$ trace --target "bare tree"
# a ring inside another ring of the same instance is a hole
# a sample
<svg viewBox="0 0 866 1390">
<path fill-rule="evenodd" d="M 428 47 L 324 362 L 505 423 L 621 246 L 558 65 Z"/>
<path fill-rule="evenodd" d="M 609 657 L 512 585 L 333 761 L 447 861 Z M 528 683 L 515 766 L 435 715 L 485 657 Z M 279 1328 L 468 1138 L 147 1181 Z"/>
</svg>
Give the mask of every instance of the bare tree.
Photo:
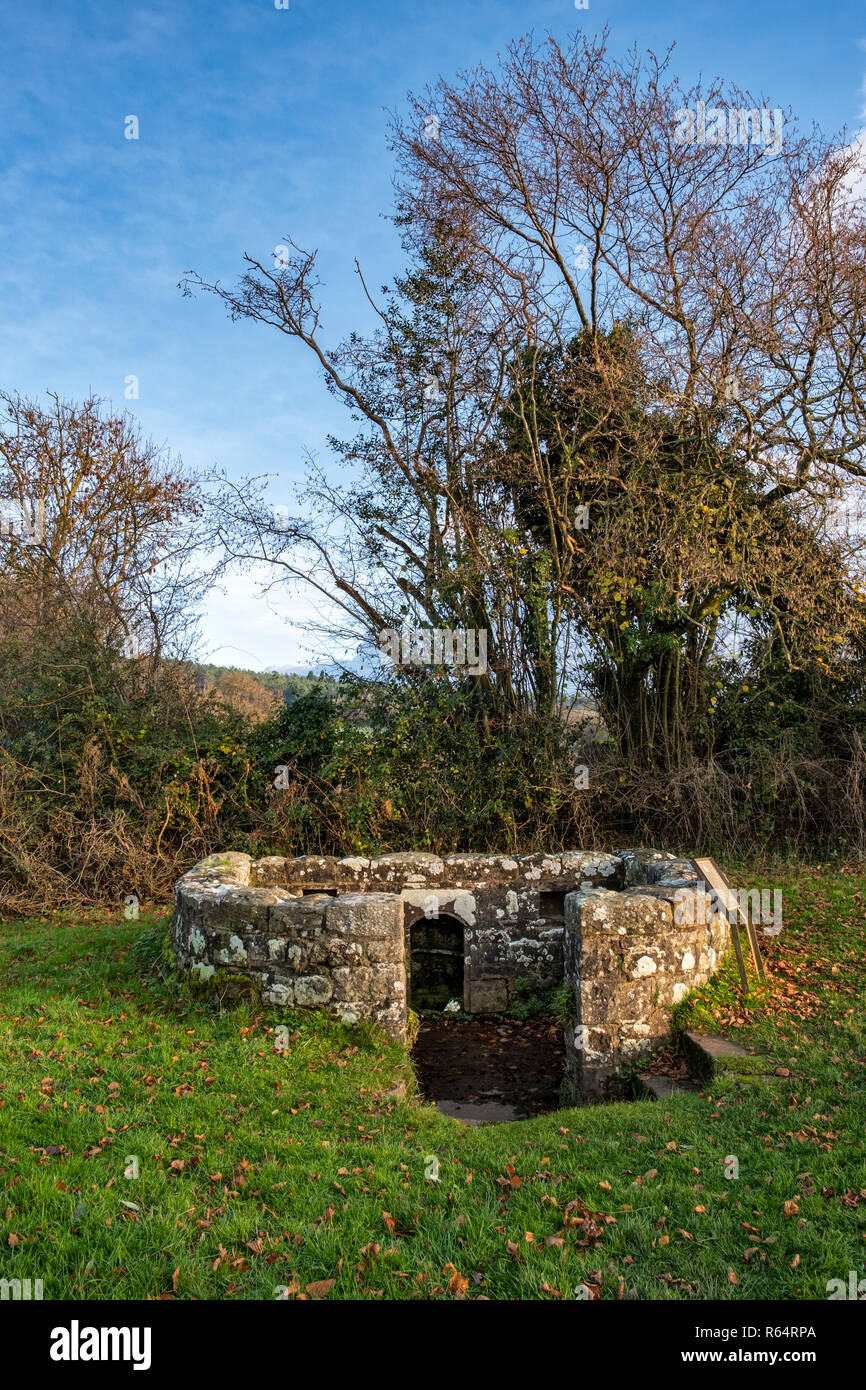
<svg viewBox="0 0 866 1390">
<path fill-rule="evenodd" d="M 683 90 L 665 60 L 610 57 L 606 35 L 569 44 L 516 42 L 496 72 L 481 68 L 409 100 L 408 117 L 392 121 L 402 225 L 413 268 L 375 310 L 380 328 L 330 351 L 323 347 L 314 255 L 293 248 L 283 264 L 269 267 L 252 257 L 237 289 L 188 278 L 223 299 L 233 316 L 256 319 L 305 344 L 362 429 L 350 443 L 331 442 L 356 474 L 348 486 L 313 477 L 305 515 L 294 518 L 281 543 L 260 513 L 232 523 L 231 555 L 278 561 L 295 580 L 317 585 L 360 634 L 399 622 L 485 626 L 491 634 L 492 668 L 479 682 L 504 710 L 554 715 L 569 667 L 594 680 L 607 717 L 627 752 L 670 764 L 690 755 L 711 706 L 710 676 L 733 626 L 766 625 L 791 662 L 829 665 L 860 638 L 854 592 L 859 548 L 845 558 L 818 545 L 816 527 L 841 489 L 866 476 L 864 206 L 849 193 L 856 154 L 840 140 L 798 134 L 790 115 L 723 83 Z"/>
<path fill-rule="evenodd" d="M 135 653 L 176 654 L 184 648 L 194 601 L 202 592 L 202 577 L 194 559 L 201 506 L 198 485 L 166 452 L 142 437 L 129 417 L 107 413 L 95 397 L 78 406 L 51 395 L 49 408 L 17 396 L 2 395 L 6 419 L 0 423 L 0 508 L 8 519 L 0 537 L 3 553 L 3 628 L 21 637 L 29 630 L 36 634 L 78 614 L 95 624 L 105 637 Z"/>
</svg>

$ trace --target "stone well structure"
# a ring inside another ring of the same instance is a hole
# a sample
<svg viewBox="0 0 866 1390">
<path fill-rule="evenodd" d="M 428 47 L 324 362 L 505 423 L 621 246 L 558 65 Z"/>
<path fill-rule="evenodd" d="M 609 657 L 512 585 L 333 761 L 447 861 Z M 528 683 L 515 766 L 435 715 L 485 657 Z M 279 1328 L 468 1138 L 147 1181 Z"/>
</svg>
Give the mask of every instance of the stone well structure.
<svg viewBox="0 0 866 1390">
<path fill-rule="evenodd" d="M 178 881 L 171 942 L 177 966 L 193 986 L 222 1001 L 253 993 L 272 1006 L 324 1008 L 348 1023 L 370 1018 L 396 1039 L 404 1041 L 413 992 L 412 961 L 420 992 L 422 967 L 438 962 L 437 988 L 445 988 L 470 1013 L 505 1013 L 520 989 L 544 990 L 564 984 L 568 989 L 567 1080 L 571 1096 L 615 1094 L 622 1066 L 657 1045 L 668 1033 L 670 1009 L 694 985 L 705 982 L 729 943 L 726 922 L 701 925 L 683 900 L 693 897 L 697 874 L 688 862 L 655 851 L 630 849 L 612 853 L 438 856 L 419 853 L 392 854 L 374 858 L 253 858 L 240 852 L 210 856 Z"/>
</svg>

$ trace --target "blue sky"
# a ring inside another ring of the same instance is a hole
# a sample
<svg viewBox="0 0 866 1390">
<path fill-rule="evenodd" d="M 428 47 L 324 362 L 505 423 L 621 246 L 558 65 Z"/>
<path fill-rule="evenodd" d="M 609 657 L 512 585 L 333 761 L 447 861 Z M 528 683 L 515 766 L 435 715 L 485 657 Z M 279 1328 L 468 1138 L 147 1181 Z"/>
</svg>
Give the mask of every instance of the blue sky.
<svg viewBox="0 0 866 1390">
<path fill-rule="evenodd" d="M 209 279 L 235 280 L 244 250 L 265 257 L 288 235 L 305 248 L 319 248 L 326 342 L 367 321 L 352 267 L 357 256 L 375 286 L 402 268 L 394 230 L 385 219 L 393 199 L 384 110 L 401 107 L 406 91 L 496 57 L 515 36 L 610 28 L 613 50 L 678 47 L 673 67 L 688 81 L 720 75 L 830 132 L 865 125 L 866 12 L 861 1 L 701 0 L 589 0 L 588 10 L 575 10 L 573 0 L 445 0 L 424 4 L 393 0 L 290 0 L 289 10 L 276 10 L 273 0 L 66 3 L 31 1 L 4 12 L 4 80 L 0 88 L 0 284 L 2 291 L 0 378 L 5 388 L 40 397 L 49 389 L 79 399 L 92 390 L 135 415 L 145 431 L 201 470 L 217 462 L 234 475 L 273 473 L 272 500 L 289 504 L 308 449 L 325 459 L 327 431 L 343 432 L 343 417 L 300 348 L 258 325 L 233 324 L 211 297 L 182 298 L 176 283 L 192 267 Z M 251 581 L 239 579 L 210 601 L 203 625 L 204 649 L 218 661 L 261 669 L 309 661 L 303 606 L 273 597 L 265 605 Z M 124 139 L 124 119 L 139 117 L 140 139 Z M 128 376 L 139 378 L 139 399 L 123 398 Z"/>
</svg>

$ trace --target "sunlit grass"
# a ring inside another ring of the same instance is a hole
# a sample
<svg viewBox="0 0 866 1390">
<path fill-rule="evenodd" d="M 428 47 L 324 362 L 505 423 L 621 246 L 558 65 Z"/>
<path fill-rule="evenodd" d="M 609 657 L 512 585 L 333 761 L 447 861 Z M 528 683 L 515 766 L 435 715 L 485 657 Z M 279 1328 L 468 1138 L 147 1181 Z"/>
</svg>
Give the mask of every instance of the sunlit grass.
<svg viewBox="0 0 866 1390">
<path fill-rule="evenodd" d="M 1 1277 L 42 1279 L 45 1298 L 276 1298 L 282 1293 L 337 1298 L 572 1298 L 581 1283 L 604 1298 L 826 1298 L 826 1280 L 863 1274 L 866 1225 L 864 963 L 862 919 L 866 874 L 811 869 L 785 872 L 785 931 L 766 947 L 773 979 L 744 1009 L 731 962 L 678 1012 L 684 1025 L 729 1032 L 754 1054 L 719 1074 L 706 1094 L 573 1109 L 510 1125 L 470 1131 L 417 1101 L 406 1054 L 372 1030 L 348 1029 L 317 1016 L 290 1015 L 292 1042 L 284 1054 L 274 1047 L 279 1011 L 217 1015 L 144 967 L 130 947 L 156 919 L 129 922 L 98 913 L 5 923 L 0 933 L 0 1152 Z M 408 1081 L 407 1100 L 384 1095 L 400 1080 Z"/>
</svg>

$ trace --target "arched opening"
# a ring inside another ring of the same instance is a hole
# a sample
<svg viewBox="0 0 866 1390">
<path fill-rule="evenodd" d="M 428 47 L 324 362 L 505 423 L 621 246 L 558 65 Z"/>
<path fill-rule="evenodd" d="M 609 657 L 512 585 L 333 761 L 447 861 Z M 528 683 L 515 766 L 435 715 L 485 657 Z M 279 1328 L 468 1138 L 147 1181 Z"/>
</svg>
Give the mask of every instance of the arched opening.
<svg viewBox="0 0 866 1390">
<path fill-rule="evenodd" d="M 424 917 L 412 922 L 409 932 L 409 1000 L 411 1007 L 417 1011 L 430 1010 L 442 1011 L 451 1000 L 459 1000 L 462 1009 L 464 996 L 464 925 L 457 917 L 442 913 L 434 917 Z"/>
</svg>

